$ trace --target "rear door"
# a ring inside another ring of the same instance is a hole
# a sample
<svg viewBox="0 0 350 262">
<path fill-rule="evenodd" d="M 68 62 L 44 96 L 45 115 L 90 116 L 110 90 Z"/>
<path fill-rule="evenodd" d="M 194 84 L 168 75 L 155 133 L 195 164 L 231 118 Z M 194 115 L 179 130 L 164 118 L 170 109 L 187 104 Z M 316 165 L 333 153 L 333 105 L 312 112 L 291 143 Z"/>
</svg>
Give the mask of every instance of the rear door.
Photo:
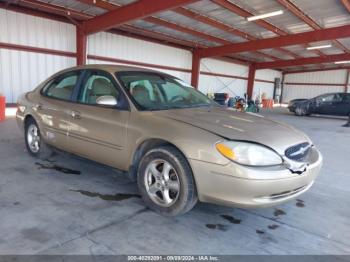
<svg viewBox="0 0 350 262">
<path fill-rule="evenodd" d="M 64 73 L 54 78 L 47 83 L 42 90 L 40 102 L 34 106 L 38 117 L 40 128 L 45 141 L 50 144 L 65 151 L 69 150 L 67 135 L 68 135 L 68 115 L 70 112 L 69 108 L 72 103 L 73 93 L 81 78 L 82 70 L 77 70 Z"/>
<path fill-rule="evenodd" d="M 127 165 L 127 154 L 125 152 L 126 148 L 127 128 L 130 113 L 126 98 L 124 94 L 117 84 L 114 78 L 110 73 L 99 70 L 86 70 L 85 75 L 76 98 L 76 103 L 72 104 L 69 109 L 69 138 L 70 150 L 74 153 L 101 163 L 121 169 L 125 169 Z M 116 106 L 105 106 L 96 104 L 96 99 L 101 96 L 114 96 L 119 104 Z"/>
</svg>

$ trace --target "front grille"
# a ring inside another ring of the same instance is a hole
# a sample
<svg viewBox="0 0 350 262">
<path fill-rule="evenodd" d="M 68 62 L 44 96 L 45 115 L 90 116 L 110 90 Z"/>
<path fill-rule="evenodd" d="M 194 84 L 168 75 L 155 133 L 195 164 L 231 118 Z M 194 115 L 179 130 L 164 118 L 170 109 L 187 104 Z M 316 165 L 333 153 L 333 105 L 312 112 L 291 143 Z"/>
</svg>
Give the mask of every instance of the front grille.
<svg viewBox="0 0 350 262">
<path fill-rule="evenodd" d="M 308 143 L 306 142 L 288 148 L 285 152 L 285 156 L 290 159 L 296 161 L 304 161 L 307 157 L 310 151 L 311 147 L 312 146 Z"/>
</svg>

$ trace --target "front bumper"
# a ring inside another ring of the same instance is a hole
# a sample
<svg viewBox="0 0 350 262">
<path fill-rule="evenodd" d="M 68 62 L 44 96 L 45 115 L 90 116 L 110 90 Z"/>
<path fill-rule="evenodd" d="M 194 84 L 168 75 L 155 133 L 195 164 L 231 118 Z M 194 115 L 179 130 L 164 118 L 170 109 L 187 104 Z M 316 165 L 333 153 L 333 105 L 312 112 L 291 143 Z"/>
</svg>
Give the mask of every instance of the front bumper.
<svg viewBox="0 0 350 262">
<path fill-rule="evenodd" d="M 288 110 L 291 112 L 295 112 L 296 107 L 294 106 L 296 105 L 288 105 Z"/>
<path fill-rule="evenodd" d="M 189 160 L 192 167 L 196 182 L 199 200 L 203 202 L 208 202 L 223 205 L 246 208 L 268 207 L 280 204 L 295 198 L 306 191 L 311 187 L 321 168 L 322 164 L 322 157 L 319 151 L 313 147 L 311 159 L 307 168 L 302 174 L 293 173 L 288 169 L 284 167 L 249 167 L 240 165 L 232 162 L 225 166 L 194 160 Z"/>
</svg>

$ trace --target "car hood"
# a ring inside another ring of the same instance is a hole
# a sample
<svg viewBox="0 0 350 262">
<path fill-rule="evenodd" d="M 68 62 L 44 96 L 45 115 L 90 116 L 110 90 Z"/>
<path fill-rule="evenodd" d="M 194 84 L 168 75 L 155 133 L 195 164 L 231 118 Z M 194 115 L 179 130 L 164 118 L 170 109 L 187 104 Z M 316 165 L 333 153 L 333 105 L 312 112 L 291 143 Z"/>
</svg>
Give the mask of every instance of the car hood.
<svg viewBox="0 0 350 262">
<path fill-rule="evenodd" d="M 252 113 L 236 112 L 228 108 L 213 107 L 212 109 L 206 108 L 176 109 L 172 110 L 158 111 L 157 113 L 160 117 L 171 119 L 191 125 L 230 140 L 234 140 L 251 141 L 265 145 L 275 150 L 282 155 L 288 147 L 304 142 L 310 141 L 305 134 L 286 124 L 271 120 L 261 115 Z"/>
<path fill-rule="evenodd" d="M 296 99 L 292 100 L 288 103 L 291 104 L 296 104 L 303 103 L 309 101 L 309 99 Z"/>
</svg>

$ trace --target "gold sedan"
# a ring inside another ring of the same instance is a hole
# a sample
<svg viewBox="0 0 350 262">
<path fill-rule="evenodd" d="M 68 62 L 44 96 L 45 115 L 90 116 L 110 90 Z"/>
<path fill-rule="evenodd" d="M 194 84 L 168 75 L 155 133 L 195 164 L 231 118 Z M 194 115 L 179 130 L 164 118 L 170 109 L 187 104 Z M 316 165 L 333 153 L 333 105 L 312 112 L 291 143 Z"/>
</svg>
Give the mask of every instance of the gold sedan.
<svg viewBox="0 0 350 262">
<path fill-rule="evenodd" d="M 246 208 L 253 207 L 266 207 L 279 204 L 292 199 L 303 193 L 310 188 L 319 172 L 322 164 L 322 156 L 307 136 L 291 127 L 254 114 L 235 112 L 227 108 L 221 107 L 196 90 L 177 78 L 155 71 L 138 68 L 110 65 L 92 65 L 72 68 L 59 72 L 19 99 L 17 115 L 18 124 L 25 134 L 25 142 L 29 153 L 35 157 L 48 157 L 54 147 L 101 163 L 128 172 L 130 178 L 137 181 L 139 190 L 146 205 L 159 213 L 170 216 L 182 214 L 190 210 L 198 200 L 208 202 Z"/>
</svg>

